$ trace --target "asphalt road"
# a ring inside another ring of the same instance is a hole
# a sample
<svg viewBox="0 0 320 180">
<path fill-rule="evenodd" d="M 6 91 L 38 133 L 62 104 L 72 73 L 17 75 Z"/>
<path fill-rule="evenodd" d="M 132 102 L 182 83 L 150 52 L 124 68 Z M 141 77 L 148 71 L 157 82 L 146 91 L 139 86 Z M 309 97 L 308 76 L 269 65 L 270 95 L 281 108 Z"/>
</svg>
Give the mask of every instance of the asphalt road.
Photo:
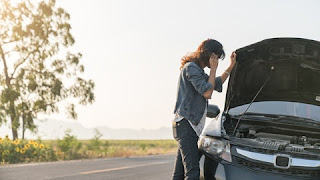
<svg viewBox="0 0 320 180">
<path fill-rule="evenodd" d="M 153 156 L 121 158 L 108 158 L 104 159 L 82 160 L 67 161 L 57 162 L 43 163 L 23 164 L 3 166 L 0 166 L 0 180 L 167 180 L 171 178 L 175 156 L 173 155 L 155 155 Z"/>
</svg>

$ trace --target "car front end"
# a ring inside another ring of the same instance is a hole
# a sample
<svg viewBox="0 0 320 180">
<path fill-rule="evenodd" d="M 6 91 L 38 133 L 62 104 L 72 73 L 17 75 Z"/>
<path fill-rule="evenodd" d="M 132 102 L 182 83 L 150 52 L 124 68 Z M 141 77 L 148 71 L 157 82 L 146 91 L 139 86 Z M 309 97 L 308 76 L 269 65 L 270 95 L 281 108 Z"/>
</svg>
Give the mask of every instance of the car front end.
<svg viewBox="0 0 320 180">
<path fill-rule="evenodd" d="M 224 110 L 219 118 L 212 120 L 206 128 L 199 139 L 199 148 L 204 155 L 201 161 L 202 179 L 209 179 L 234 180 L 236 179 L 259 180 L 275 179 L 279 180 L 300 179 L 320 179 L 320 42 L 296 38 L 277 38 L 265 40 L 237 50 L 237 64 L 230 77 Z"/>
</svg>

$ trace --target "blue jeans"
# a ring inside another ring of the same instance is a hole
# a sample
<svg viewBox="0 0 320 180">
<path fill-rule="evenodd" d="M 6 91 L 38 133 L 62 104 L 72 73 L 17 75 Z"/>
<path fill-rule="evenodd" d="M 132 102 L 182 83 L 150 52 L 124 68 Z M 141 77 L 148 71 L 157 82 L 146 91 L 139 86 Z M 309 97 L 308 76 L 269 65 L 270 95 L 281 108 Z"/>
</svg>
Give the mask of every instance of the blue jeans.
<svg viewBox="0 0 320 180">
<path fill-rule="evenodd" d="M 189 123 L 188 120 L 184 119 L 174 124 L 173 125 L 173 135 L 175 139 L 178 143 L 178 150 L 177 152 L 175 165 L 173 175 L 173 180 L 199 180 L 200 176 L 199 161 L 201 156 L 197 145 L 198 137 L 197 135 Z"/>
</svg>

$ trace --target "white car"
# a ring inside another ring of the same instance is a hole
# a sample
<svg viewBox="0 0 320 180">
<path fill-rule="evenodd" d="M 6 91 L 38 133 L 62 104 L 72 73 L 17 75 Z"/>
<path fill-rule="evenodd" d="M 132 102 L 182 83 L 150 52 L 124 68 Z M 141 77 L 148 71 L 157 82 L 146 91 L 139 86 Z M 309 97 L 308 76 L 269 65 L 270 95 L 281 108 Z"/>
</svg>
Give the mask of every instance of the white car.
<svg viewBox="0 0 320 180">
<path fill-rule="evenodd" d="M 213 119 L 202 134 L 199 140 L 199 148 L 204 154 L 200 163 L 202 179 L 237 180 L 269 180 L 320 179 L 320 42 L 312 40 L 297 38 L 275 38 L 266 40 L 241 48 L 237 50 L 237 63 L 230 76 L 224 109 L 219 118 Z M 208 115 L 213 118 L 220 109 L 211 106 L 208 109 Z"/>
</svg>

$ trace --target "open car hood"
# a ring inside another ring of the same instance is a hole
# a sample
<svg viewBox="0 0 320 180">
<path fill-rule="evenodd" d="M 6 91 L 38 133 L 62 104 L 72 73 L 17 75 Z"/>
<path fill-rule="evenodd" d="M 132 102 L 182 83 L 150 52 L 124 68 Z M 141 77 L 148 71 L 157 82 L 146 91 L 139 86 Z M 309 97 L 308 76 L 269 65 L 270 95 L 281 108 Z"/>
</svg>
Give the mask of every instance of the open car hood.
<svg viewBox="0 0 320 180">
<path fill-rule="evenodd" d="M 254 102 L 265 101 L 282 101 L 299 102 L 316 105 L 320 105 L 320 42 L 312 40 L 296 38 L 276 38 L 272 39 L 269 39 L 241 48 L 236 51 L 237 55 L 237 63 L 230 76 L 226 98 L 225 110 L 238 106 L 251 103 L 257 93 L 270 76 L 269 80 L 256 98 Z"/>
</svg>

